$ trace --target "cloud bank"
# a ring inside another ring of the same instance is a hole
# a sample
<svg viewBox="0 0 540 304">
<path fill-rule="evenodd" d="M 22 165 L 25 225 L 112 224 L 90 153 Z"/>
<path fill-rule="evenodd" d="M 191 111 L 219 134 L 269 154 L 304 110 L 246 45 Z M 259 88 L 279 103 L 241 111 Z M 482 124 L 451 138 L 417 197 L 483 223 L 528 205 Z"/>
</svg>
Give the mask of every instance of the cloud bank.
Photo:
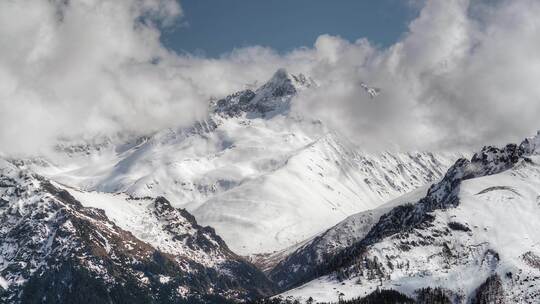
<svg viewBox="0 0 540 304">
<path fill-rule="evenodd" d="M 487 144 L 517 141 L 540 128 L 540 87 L 536 83 L 540 76 L 540 49 L 540 21 L 537 17 L 540 12 L 540 2 L 525 0 L 472 2 L 461 1 L 427 1 L 416 20 L 410 24 L 408 33 L 398 43 L 387 49 L 375 49 L 364 39 L 351 44 L 336 37 L 320 36 L 314 50 L 320 57 L 312 73 L 324 79 L 322 87 L 311 96 L 306 96 L 306 109 L 311 109 L 337 125 L 358 143 L 366 148 L 437 149 L 457 149 L 481 146 Z M 372 101 L 357 84 L 362 81 L 384 89 L 382 94 Z"/>
<path fill-rule="evenodd" d="M 540 2 L 532 0 L 467 1 L 425 1 L 419 15 L 409 26 L 409 31 L 391 47 L 382 50 L 364 39 L 352 42 L 330 35 L 321 35 L 310 48 L 301 48 L 286 54 L 279 54 L 270 49 L 257 46 L 234 50 L 217 60 L 172 52 L 161 45 L 159 28 L 173 24 L 182 18 L 182 8 L 175 0 L 158 0 L 0 1 L 0 151 L 13 154 L 40 151 L 48 147 L 59 137 L 88 137 L 126 132 L 143 133 L 171 126 L 187 125 L 205 116 L 208 98 L 228 94 L 255 80 L 264 81 L 279 67 L 286 67 L 293 73 L 304 72 L 316 79 L 320 87 L 301 96 L 295 102 L 295 110 L 327 122 L 365 149 L 458 149 L 490 143 L 516 141 L 540 128 L 540 55 Z M 362 82 L 382 88 L 382 94 L 371 100 L 360 86 Z"/>
</svg>

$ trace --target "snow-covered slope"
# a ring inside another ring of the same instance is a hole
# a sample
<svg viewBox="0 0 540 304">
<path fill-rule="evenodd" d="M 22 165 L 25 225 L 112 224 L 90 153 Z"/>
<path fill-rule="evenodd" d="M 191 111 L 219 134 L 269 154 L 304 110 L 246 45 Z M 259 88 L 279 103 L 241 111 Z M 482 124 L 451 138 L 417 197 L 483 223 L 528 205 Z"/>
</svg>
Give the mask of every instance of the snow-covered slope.
<svg viewBox="0 0 540 304">
<path fill-rule="evenodd" d="M 288 281 L 289 278 L 297 278 L 310 273 L 311 270 L 324 263 L 342 250 L 352 245 L 366 236 L 372 226 L 379 220 L 381 216 L 391 210 L 396 206 L 417 201 L 426 195 L 428 186 L 423 186 L 409 193 L 399 197 L 374 209 L 358 213 L 350 216 L 333 227 L 298 246 L 293 247 L 284 253 L 280 252 L 270 255 L 261 257 L 254 262 L 262 265 L 262 269 L 268 272 L 270 278 L 276 281 L 283 288 L 287 288 L 294 284 Z"/>
<path fill-rule="evenodd" d="M 438 289 L 449 303 L 540 303 L 540 297 L 540 188 L 540 132 L 536 137 L 525 140 L 520 146 L 510 145 L 503 148 L 486 147 L 469 161 L 462 158 L 450 169 L 442 180 L 430 188 L 423 199 L 410 201 L 415 197 L 405 197 L 375 210 L 354 215 L 300 248 L 274 269 L 272 274 L 281 286 L 292 286 L 309 281 L 283 294 L 307 300 L 308 296 L 320 301 L 336 301 L 340 298 L 364 297 L 378 289 L 394 289 L 414 299 L 429 287 Z"/>
<path fill-rule="evenodd" d="M 268 82 L 255 91 L 242 91 L 212 103 L 209 118 L 189 128 L 168 129 L 148 136 L 97 139 L 93 142 L 63 142 L 55 155 L 27 162 L 34 170 L 56 181 L 82 190 L 126 194 L 133 197 L 166 197 L 177 207 L 185 208 L 196 216 L 200 223 L 214 227 L 234 251 L 244 255 L 282 250 L 328 228 L 354 213 L 373 208 L 393 198 L 439 179 L 444 171 L 459 156 L 448 153 L 363 153 L 320 122 L 304 118 L 288 110 L 294 97 L 317 84 L 303 75 L 291 75 L 280 69 Z"/>
<path fill-rule="evenodd" d="M 230 251 L 221 238 L 217 236 L 212 228 L 199 226 L 193 217 L 184 210 L 173 208 L 167 200 L 161 197 L 151 200 L 132 200 L 123 195 L 115 195 L 88 193 L 72 190 L 68 191 L 40 176 L 0 159 L 0 303 L 203 303 L 253 299 L 272 292 L 273 286 L 260 271 Z"/>
</svg>

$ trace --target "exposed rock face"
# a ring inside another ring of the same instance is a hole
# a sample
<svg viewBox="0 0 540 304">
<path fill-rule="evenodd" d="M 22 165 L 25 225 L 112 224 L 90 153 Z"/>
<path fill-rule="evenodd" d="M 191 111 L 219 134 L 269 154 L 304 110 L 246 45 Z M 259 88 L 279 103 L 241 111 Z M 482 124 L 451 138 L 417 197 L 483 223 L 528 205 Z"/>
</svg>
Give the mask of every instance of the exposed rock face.
<svg viewBox="0 0 540 304">
<path fill-rule="evenodd" d="M 505 304 L 504 295 L 504 291 L 501 279 L 498 275 L 492 275 L 478 288 L 474 297 L 471 302 L 473 304 Z"/>
<path fill-rule="evenodd" d="M 285 69 L 278 69 L 269 81 L 255 91 L 250 90 L 246 90 L 235 93 L 217 101 L 212 107 L 214 112 L 231 117 L 236 117 L 244 114 L 250 117 L 257 116 L 267 117 L 286 112 L 289 110 L 292 97 L 296 95 L 299 90 L 311 87 L 316 85 L 312 79 L 308 78 L 302 74 L 296 75 L 289 74 Z"/>
<path fill-rule="evenodd" d="M 528 138 L 523 141 L 520 146 L 524 153 L 531 155 L 532 154 L 536 154 L 540 152 L 540 131 L 538 131 L 538 133 L 533 137 Z"/>
<path fill-rule="evenodd" d="M 416 291 L 417 297 L 415 303 L 420 304 L 452 304 L 456 302 L 451 300 L 452 296 L 452 293 L 440 288 L 433 288 L 427 287 L 429 288 L 423 288 Z"/>
<path fill-rule="evenodd" d="M 540 270 L 540 256 L 530 251 L 528 251 L 521 256 L 524 261 L 530 266 L 539 270 Z"/>
<path fill-rule="evenodd" d="M 0 289 L 0 302 L 13 303 L 194 303 L 223 302 L 255 298 L 272 293 L 272 284 L 254 267 L 231 252 L 211 228 L 204 228 L 197 225 L 192 216 L 185 211 L 175 209 L 163 198 L 156 199 L 155 205 L 161 219 L 168 222 L 167 227 L 180 239 L 184 240 L 192 249 L 224 252 L 219 268 L 207 266 L 186 256 L 165 253 L 140 240 L 108 219 L 103 210 L 85 207 L 70 194 L 41 177 L 0 160 L 0 196 L 2 200 L 0 207 L 0 277 L 4 283 Z M 195 237 L 175 232 L 177 224 L 191 223 Z"/>
</svg>

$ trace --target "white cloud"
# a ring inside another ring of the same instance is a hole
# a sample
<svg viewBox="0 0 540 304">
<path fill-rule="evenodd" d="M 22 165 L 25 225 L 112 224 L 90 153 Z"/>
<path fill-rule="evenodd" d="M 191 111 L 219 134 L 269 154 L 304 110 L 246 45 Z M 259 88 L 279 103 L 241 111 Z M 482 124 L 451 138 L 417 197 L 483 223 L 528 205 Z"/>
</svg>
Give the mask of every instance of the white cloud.
<svg viewBox="0 0 540 304">
<path fill-rule="evenodd" d="M 163 121 L 171 121 L 173 115 L 177 117 L 180 123 L 194 119 L 204 111 L 204 106 L 196 101 L 199 95 L 190 84 L 180 77 L 176 77 L 167 65 L 156 63 L 156 59 L 175 57 L 160 45 L 158 32 L 154 22 L 170 22 L 181 14 L 181 9 L 174 0 L 144 0 L 28 1 L 1 1 L 0 6 L 0 45 L 5 46 L 0 49 L 0 92 L 1 120 L 0 139 L 2 150 L 9 152 L 34 151 L 47 144 L 60 135 L 73 136 L 83 134 L 107 133 L 123 130 L 160 127 Z"/>
<path fill-rule="evenodd" d="M 10 153 L 33 152 L 47 146 L 59 136 L 89 136 L 119 132 L 146 132 L 169 126 L 186 125 L 205 115 L 208 97 L 228 94 L 255 80 L 264 81 L 279 67 L 312 75 L 322 86 L 297 99 L 296 108 L 306 114 L 320 117 L 346 134 L 365 148 L 425 149 L 472 146 L 493 142 L 515 141 L 539 128 L 540 88 L 536 83 L 540 76 L 540 20 L 540 2 L 532 0 L 470 1 L 412 1 L 423 6 L 419 17 L 410 24 L 408 33 L 394 45 L 386 49 L 378 49 L 364 39 L 352 42 L 333 36 L 321 35 L 311 48 L 301 48 L 281 56 L 271 49 L 255 46 L 236 50 L 217 59 L 171 53 L 160 44 L 157 24 L 164 26 L 172 24 L 182 16 L 181 8 L 175 0 L 151 0 L 11 1 L 0 1 L 0 116 L 0 150 Z M 360 86 L 361 81 L 382 88 L 384 92 L 375 99 L 369 99 Z"/>
<path fill-rule="evenodd" d="M 334 124 L 365 148 L 391 148 L 418 149 L 459 148 L 517 141 L 540 128 L 540 88 L 536 83 L 540 73 L 540 43 L 540 23 L 536 17 L 540 12 L 540 2 L 527 0 L 471 2 L 461 1 L 427 1 L 418 18 L 412 22 L 404 38 L 388 49 L 373 50 L 365 40 L 350 44 L 337 37 L 322 37 L 318 39 L 332 40 L 315 44 L 316 51 L 330 56 L 331 60 L 314 59 L 312 70 L 322 81 L 321 89 L 304 98 L 305 106 L 298 105 L 302 111 L 312 111 Z M 357 84 L 361 81 L 383 88 L 383 93 L 372 101 Z"/>
</svg>

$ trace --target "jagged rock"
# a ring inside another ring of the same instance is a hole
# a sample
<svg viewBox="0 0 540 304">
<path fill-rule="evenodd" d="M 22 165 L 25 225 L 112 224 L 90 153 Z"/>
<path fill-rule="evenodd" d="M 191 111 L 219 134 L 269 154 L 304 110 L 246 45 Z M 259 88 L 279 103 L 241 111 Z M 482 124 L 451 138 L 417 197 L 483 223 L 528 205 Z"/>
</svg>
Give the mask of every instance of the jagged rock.
<svg viewBox="0 0 540 304">
<path fill-rule="evenodd" d="M 453 230 L 467 232 L 471 231 L 468 227 L 461 223 L 457 222 L 449 222 L 448 225 L 449 228 Z"/>
<path fill-rule="evenodd" d="M 417 296 L 415 303 L 418 304 L 452 304 L 455 303 L 451 300 L 452 296 L 450 292 L 441 288 L 433 288 L 429 287 L 427 288 L 421 288 L 415 292 Z"/>
<path fill-rule="evenodd" d="M 471 302 L 471 304 L 505 304 L 504 295 L 504 291 L 500 277 L 497 275 L 491 275 L 476 291 L 476 293 Z"/>
<path fill-rule="evenodd" d="M 5 303 L 195 303 L 222 302 L 252 299 L 272 293 L 272 284 L 254 267 L 230 251 L 212 229 L 198 226 L 193 217 L 185 211 L 174 209 L 163 197 L 155 200 L 155 211 L 170 229 L 170 233 L 188 241 L 188 246 L 193 250 L 221 252 L 218 267 L 213 267 L 184 255 L 164 252 L 139 239 L 110 220 L 103 210 L 85 207 L 67 191 L 60 188 L 44 178 L 0 160 L 0 180 L 3 186 L 0 190 L 0 196 L 5 203 L 0 208 L 0 259 L 2 266 L 0 277 L 4 291 L 0 295 L 0 302 Z M 193 233 L 175 229 L 184 224 L 189 224 Z"/>
<path fill-rule="evenodd" d="M 520 145 L 520 149 L 522 149 L 524 153 L 529 154 L 527 155 L 536 154 L 540 152 L 540 132 L 539 130 L 535 137 L 526 138 Z"/>
<path fill-rule="evenodd" d="M 290 107 L 291 100 L 297 93 L 300 90 L 311 87 L 316 85 L 312 79 L 308 78 L 302 74 L 296 75 L 289 74 L 285 69 L 278 69 L 269 81 L 255 91 L 250 90 L 246 90 L 235 93 L 217 101 L 211 105 L 213 111 L 225 116 L 235 117 L 243 115 L 268 117 L 273 115 L 286 113 Z"/>
<path fill-rule="evenodd" d="M 530 251 L 528 251 L 521 256 L 522 258 L 528 265 L 537 269 L 540 270 L 540 256 Z"/>
</svg>

